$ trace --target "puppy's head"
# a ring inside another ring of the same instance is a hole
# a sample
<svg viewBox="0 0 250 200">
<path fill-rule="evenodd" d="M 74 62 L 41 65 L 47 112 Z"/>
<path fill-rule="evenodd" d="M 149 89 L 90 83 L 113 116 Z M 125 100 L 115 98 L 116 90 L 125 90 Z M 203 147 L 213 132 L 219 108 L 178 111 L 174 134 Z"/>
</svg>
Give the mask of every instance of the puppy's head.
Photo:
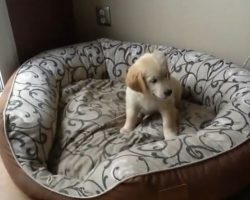
<svg viewBox="0 0 250 200">
<path fill-rule="evenodd" d="M 129 68 L 128 73 L 126 78 L 126 82 L 127 86 L 136 91 L 145 94 L 153 95 L 155 98 L 163 100 L 172 95 L 172 89 L 170 83 L 170 74 L 168 70 L 167 60 L 164 54 L 160 52 L 154 52 L 152 53 L 147 53 L 142 56 Z"/>
</svg>

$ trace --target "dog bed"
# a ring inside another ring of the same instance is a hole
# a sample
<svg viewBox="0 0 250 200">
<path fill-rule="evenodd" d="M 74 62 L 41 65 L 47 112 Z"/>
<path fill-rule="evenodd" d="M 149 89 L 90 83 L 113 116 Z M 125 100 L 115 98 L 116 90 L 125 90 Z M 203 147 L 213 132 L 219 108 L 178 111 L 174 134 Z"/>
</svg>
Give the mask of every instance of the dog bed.
<svg viewBox="0 0 250 200">
<path fill-rule="evenodd" d="M 199 52 L 158 45 L 153 45 L 131 42 L 125 42 L 108 39 L 100 39 L 95 41 L 87 42 L 44 52 L 25 62 L 14 74 L 7 84 L 1 99 L 1 155 L 12 179 L 22 190 L 34 199 L 180 199 L 220 199 L 228 197 L 247 185 L 250 181 L 250 160 L 248 156 L 250 152 L 249 140 L 250 132 L 249 122 L 250 110 L 250 72 L 230 62 Z M 146 52 L 151 52 L 156 49 L 162 51 L 167 57 L 171 74 L 181 82 L 184 92 L 184 96 L 181 107 L 180 133 L 176 138 L 164 140 L 160 116 L 156 114 L 151 116 L 138 125 L 135 130 L 128 134 L 120 134 L 119 130 L 125 121 L 125 86 L 123 81 L 128 67 L 132 65 L 136 59 Z"/>
</svg>

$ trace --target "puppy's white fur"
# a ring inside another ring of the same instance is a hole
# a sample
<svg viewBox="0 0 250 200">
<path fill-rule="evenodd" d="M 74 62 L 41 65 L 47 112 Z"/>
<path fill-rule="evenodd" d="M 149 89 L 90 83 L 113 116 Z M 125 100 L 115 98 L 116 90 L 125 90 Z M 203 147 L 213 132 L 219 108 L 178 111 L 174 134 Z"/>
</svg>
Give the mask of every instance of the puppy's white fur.
<svg viewBox="0 0 250 200">
<path fill-rule="evenodd" d="M 147 114 L 157 111 L 161 114 L 163 122 L 163 132 L 166 139 L 177 135 L 178 129 L 178 109 L 181 97 L 182 90 L 179 82 L 175 78 L 171 77 L 168 68 L 166 57 L 160 52 L 154 52 L 152 53 L 147 53 L 140 57 L 129 69 L 126 78 L 126 83 L 127 87 L 126 92 L 126 121 L 123 127 L 120 131 L 122 133 L 126 133 L 132 131 L 136 126 L 140 119 L 140 113 Z"/>
</svg>

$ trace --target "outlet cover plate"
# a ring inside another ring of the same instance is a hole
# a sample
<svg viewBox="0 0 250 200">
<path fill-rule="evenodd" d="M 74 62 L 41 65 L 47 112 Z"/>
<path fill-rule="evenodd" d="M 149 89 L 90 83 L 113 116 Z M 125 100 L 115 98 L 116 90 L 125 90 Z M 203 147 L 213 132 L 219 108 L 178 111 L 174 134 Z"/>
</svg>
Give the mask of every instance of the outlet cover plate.
<svg viewBox="0 0 250 200">
<path fill-rule="evenodd" d="M 107 26 L 111 26 L 111 20 L 110 7 L 108 6 L 97 6 L 96 9 L 96 13 L 97 23 L 100 25 Z"/>
</svg>

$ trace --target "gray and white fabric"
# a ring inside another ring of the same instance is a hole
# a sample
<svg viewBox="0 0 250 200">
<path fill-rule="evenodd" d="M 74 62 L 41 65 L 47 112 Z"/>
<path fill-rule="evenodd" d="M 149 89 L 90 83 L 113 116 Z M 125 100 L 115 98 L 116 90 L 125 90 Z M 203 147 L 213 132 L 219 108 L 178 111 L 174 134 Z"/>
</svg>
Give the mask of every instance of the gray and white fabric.
<svg viewBox="0 0 250 200">
<path fill-rule="evenodd" d="M 169 47 L 129 42 L 124 42 L 107 39 L 100 39 L 95 41 L 79 44 L 44 52 L 29 60 L 20 67 L 16 74 L 11 93 L 4 115 L 6 135 L 18 163 L 33 180 L 55 192 L 74 197 L 88 198 L 100 195 L 110 190 L 120 183 L 132 177 L 144 174 L 178 168 L 212 158 L 233 149 L 249 139 L 250 133 L 250 72 L 229 62 L 198 52 Z M 171 74 L 179 80 L 184 88 L 185 98 L 182 103 L 180 129 L 180 135 L 174 139 L 164 140 L 160 115 L 156 114 L 148 117 L 129 134 L 120 134 L 119 130 L 125 121 L 125 87 L 123 80 L 129 67 L 145 52 L 151 52 L 156 49 L 163 51 L 167 57 Z"/>
</svg>

